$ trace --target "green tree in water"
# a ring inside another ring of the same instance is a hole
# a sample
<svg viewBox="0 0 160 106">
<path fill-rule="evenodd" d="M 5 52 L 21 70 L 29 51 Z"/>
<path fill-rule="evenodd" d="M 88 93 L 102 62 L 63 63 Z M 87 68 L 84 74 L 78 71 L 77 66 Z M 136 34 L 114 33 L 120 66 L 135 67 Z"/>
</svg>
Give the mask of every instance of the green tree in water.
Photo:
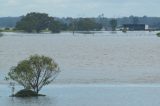
<svg viewBox="0 0 160 106">
<path fill-rule="evenodd" d="M 61 23 L 55 20 L 54 21 L 54 17 L 53 19 L 51 16 L 49 25 L 48 29 L 53 33 L 59 33 L 61 29 Z"/>
<path fill-rule="evenodd" d="M 48 57 L 36 55 L 32 55 L 34 56 L 30 56 L 29 59 L 24 60 L 20 62 L 19 62 L 17 66 L 11 68 L 10 72 L 8 74 L 8 79 L 14 80 L 15 81 L 19 84 L 23 86 L 25 89 L 29 89 L 34 90 L 38 94 L 40 90 L 41 90 L 43 86 L 50 84 L 55 78 L 60 71 L 58 65 L 55 61 Z"/>
<path fill-rule="evenodd" d="M 49 17 L 48 14 L 43 13 L 39 13 L 33 12 L 32 13 L 28 13 L 27 15 L 22 17 L 22 18 L 18 23 L 17 21 L 16 28 L 18 30 L 23 30 L 23 31 L 31 33 L 32 32 L 36 31 L 38 33 L 43 30 L 47 29 L 49 26 L 50 24 L 50 27 L 52 26 L 56 26 L 56 27 L 55 27 L 50 28 L 51 30 L 53 33 L 53 30 L 58 30 L 59 26 L 57 27 L 57 23 L 56 21 L 51 21 L 55 18 L 51 17 Z M 53 28 L 57 28 L 55 29 Z"/>
<path fill-rule="evenodd" d="M 117 20 L 113 18 L 113 19 L 110 20 L 110 24 L 113 32 L 114 30 L 115 32 L 117 25 Z"/>
<path fill-rule="evenodd" d="M 77 30 L 82 31 L 90 31 L 95 29 L 96 28 L 96 24 L 95 20 L 94 20 L 90 18 L 80 18 L 78 21 L 76 27 L 77 25 Z"/>
</svg>

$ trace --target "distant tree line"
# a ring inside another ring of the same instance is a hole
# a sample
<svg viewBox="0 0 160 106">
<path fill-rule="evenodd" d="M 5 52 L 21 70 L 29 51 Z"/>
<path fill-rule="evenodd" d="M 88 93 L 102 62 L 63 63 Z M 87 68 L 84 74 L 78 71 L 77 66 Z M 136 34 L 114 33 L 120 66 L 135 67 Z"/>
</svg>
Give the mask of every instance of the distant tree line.
<svg viewBox="0 0 160 106">
<path fill-rule="evenodd" d="M 72 20 L 70 24 L 68 24 L 68 27 L 66 24 L 66 30 L 70 30 L 81 31 L 97 31 L 101 30 L 102 26 L 101 24 L 96 22 L 97 21 L 91 18 L 78 18 L 76 19 L 70 19 Z"/>
<path fill-rule="evenodd" d="M 9 28 L 8 27 L 10 28 L 15 27 L 16 23 L 22 18 L 20 17 L 0 17 L 0 28 L 7 28 L 5 27 Z"/>
<path fill-rule="evenodd" d="M 110 23 L 112 31 L 115 31 L 117 26 L 117 20 L 114 18 L 110 20 Z"/>
<path fill-rule="evenodd" d="M 42 31 L 43 30 L 47 29 L 54 33 L 60 32 L 60 23 L 58 21 L 54 20 L 54 18 L 53 17 L 49 17 L 48 14 L 43 13 L 39 13 L 31 12 L 33 13 L 28 13 L 27 15 L 22 17 L 20 21 L 18 21 L 15 27 L 16 30 L 21 30 L 27 32 L 36 32 L 38 33 Z"/>
<path fill-rule="evenodd" d="M 96 24 L 96 20 L 89 18 L 78 18 L 76 19 L 72 18 L 70 23 L 67 24 L 55 19 L 54 17 L 49 17 L 48 14 L 43 13 L 39 13 L 31 12 L 33 13 L 28 13 L 27 15 L 22 17 L 20 21 L 18 21 L 15 27 L 16 30 L 21 30 L 27 32 L 36 32 L 38 33 L 44 30 L 48 30 L 52 32 L 53 33 L 58 33 L 63 30 L 67 30 L 80 31 L 86 31 L 101 30 L 102 26 L 101 24 L 97 23 Z"/>
<path fill-rule="evenodd" d="M 113 24 L 110 24 L 113 22 L 111 22 L 113 18 L 108 18 L 100 16 L 93 18 L 75 18 L 69 17 L 65 18 L 49 17 L 48 14 L 42 13 L 29 13 L 25 16 L 19 17 L 8 17 L 0 18 L 0 27 L 4 27 L 2 28 L 9 27 L 15 27 L 18 29 L 27 28 L 28 33 L 29 32 L 34 32 L 32 31 L 38 32 L 39 32 L 42 30 L 51 30 L 52 32 L 69 31 L 73 30 L 75 31 L 79 31 L 100 30 L 103 28 L 104 28 L 107 30 L 113 30 Z M 145 16 L 141 17 L 133 16 L 128 16 L 130 17 L 114 18 L 116 21 L 115 25 L 117 24 L 118 27 L 123 25 L 124 24 L 146 24 L 150 26 L 151 28 L 160 29 L 160 17 L 149 17 Z M 32 25 L 32 27 L 29 27 L 29 25 Z M 31 28 L 32 29 L 34 30 L 31 31 Z M 34 18 L 32 17 L 33 15 L 34 17 Z M 40 24 L 44 23 L 43 24 L 43 25 Z M 23 22 L 23 27 L 22 25 Z M 17 22 L 17 26 L 16 24 Z M 24 25 L 25 23 L 25 27 Z"/>
</svg>

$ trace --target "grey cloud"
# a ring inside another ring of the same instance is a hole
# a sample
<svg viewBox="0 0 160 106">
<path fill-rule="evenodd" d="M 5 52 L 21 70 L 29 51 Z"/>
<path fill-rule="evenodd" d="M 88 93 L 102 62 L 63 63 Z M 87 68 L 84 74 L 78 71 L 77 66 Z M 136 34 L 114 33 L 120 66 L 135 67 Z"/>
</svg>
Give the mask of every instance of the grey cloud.
<svg viewBox="0 0 160 106">
<path fill-rule="evenodd" d="M 73 17 L 82 16 L 99 16 L 97 15 L 103 13 L 106 15 L 104 16 L 111 17 L 116 16 L 116 17 L 120 16 L 137 15 L 141 16 L 145 15 L 154 16 L 160 16 L 158 10 L 160 9 L 159 5 L 160 1 L 158 0 L 0 0 L 1 1 L 0 5 L 1 9 L 0 16 L 17 16 L 24 15 L 27 13 L 32 11 L 43 12 L 49 13 L 51 15 L 63 17 L 64 16 L 75 16 Z"/>
</svg>

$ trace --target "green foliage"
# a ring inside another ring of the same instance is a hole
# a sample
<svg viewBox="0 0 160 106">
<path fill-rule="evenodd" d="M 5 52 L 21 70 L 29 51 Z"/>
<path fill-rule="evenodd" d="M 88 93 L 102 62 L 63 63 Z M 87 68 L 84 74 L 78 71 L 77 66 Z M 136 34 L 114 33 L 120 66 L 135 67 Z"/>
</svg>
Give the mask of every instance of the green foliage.
<svg viewBox="0 0 160 106">
<path fill-rule="evenodd" d="M 35 92 L 31 90 L 25 89 L 19 91 L 14 95 L 12 96 L 21 97 L 32 97 L 30 96 L 34 97 L 32 96 L 37 96 L 39 95 Z"/>
<path fill-rule="evenodd" d="M 5 30 L 10 30 L 10 28 L 6 27 Z"/>
<path fill-rule="evenodd" d="M 121 32 L 126 33 L 127 32 L 127 28 L 125 28 L 121 30 L 123 31 Z"/>
<path fill-rule="evenodd" d="M 46 95 L 38 94 L 34 91 L 28 89 L 24 89 L 19 91 L 14 95 L 11 96 L 20 97 L 31 97 L 40 96 L 44 96 Z"/>
<path fill-rule="evenodd" d="M 20 62 L 19 62 L 17 66 L 11 68 L 10 72 L 8 74 L 8 78 L 15 81 L 21 85 L 26 89 L 31 89 L 37 92 L 38 93 L 41 89 L 43 86 L 47 85 L 53 81 L 57 75 L 59 71 L 59 68 L 57 63 L 55 63 L 55 61 L 48 57 L 36 55 L 32 55 L 34 56 L 30 56 L 29 59 L 24 60 Z"/>
<path fill-rule="evenodd" d="M 130 16 L 129 19 L 130 19 L 132 24 L 138 24 L 139 22 L 139 18 L 135 16 Z"/>
<path fill-rule="evenodd" d="M 57 22 L 52 20 L 54 20 L 54 19 L 53 17 L 49 17 L 48 14 L 43 13 L 39 13 L 31 12 L 33 13 L 28 13 L 27 15 L 22 17 L 22 18 L 18 23 L 17 21 L 16 28 L 18 30 L 24 30 L 26 32 L 30 32 L 28 33 L 36 31 L 38 33 L 43 30 L 47 29 L 49 26 L 50 24 L 50 29 L 53 29 L 50 31 L 55 32 L 52 30 L 61 30 L 57 28 L 59 28 L 60 27 L 55 25 L 57 25 Z M 54 29 L 55 27 L 56 29 Z"/>
<path fill-rule="evenodd" d="M 156 34 L 159 38 L 160 36 L 160 32 Z"/>
<path fill-rule="evenodd" d="M 141 17 L 133 16 L 128 17 L 116 18 L 118 23 L 118 26 L 123 26 L 123 24 L 136 24 L 143 23 L 148 25 L 155 30 L 159 30 L 160 28 L 160 17 L 149 17 L 145 16 Z M 21 20 L 22 17 L 1 17 L 0 20 L 0 27 L 3 28 L 7 27 L 11 28 L 15 27 L 16 23 Z M 73 18 L 69 18 L 67 17 L 65 18 L 57 18 L 61 23 L 62 27 L 61 25 L 62 30 L 72 30 L 70 26 L 71 21 Z M 111 18 L 103 17 L 105 16 L 101 16 L 96 18 L 90 18 L 93 19 L 97 22 L 103 25 L 104 28 L 108 28 L 110 27 L 110 23 L 108 22 L 112 19 Z M 78 20 L 80 18 L 75 18 L 74 19 Z"/>
<path fill-rule="evenodd" d="M 110 26 L 111 24 L 112 31 L 115 31 L 117 26 L 117 20 L 115 19 L 111 19 L 110 22 Z"/>
<path fill-rule="evenodd" d="M 60 22 L 62 23 L 60 23 L 61 29 L 61 30 L 65 31 L 69 30 L 69 25 L 68 25 L 65 23 Z"/>
<path fill-rule="evenodd" d="M 99 31 L 103 28 L 103 27 L 102 23 L 96 23 L 96 30 Z"/>
<path fill-rule="evenodd" d="M 95 22 L 97 21 L 93 18 L 74 18 L 76 19 L 71 19 L 71 21 L 69 25 L 68 26 L 68 30 L 77 31 L 93 31 L 97 30 L 97 31 L 101 30 L 102 26 L 102 24 Z M 65 29 L 67 25 L 66 24 L 62 24 L 65 25 Z"/>
<path fill-rule="evenodd" d="M 28 89 L 32 88 L 31 87 L 30 83 L 29 85 L 31 79 L 32 79 L 33 72 L 30 66 L 30 64 L 28 60 L 23 60 L 25 61 L 21 61 L 16 67 L 12 67 L 9 73 L 8 74 L 9 78 L 17 82 L 25 88 Z"/>
<path fill-rule="evenodd" d="M 96 28 L 96 23 L 93 19 L 87 18 L 80 18 L 77 23 L 77 29 L 80 31 L 89 31 L 97 29 Z"/>
<path fill-rule="evenodd" d="M 106 27 L 111 24 L 107 21 L 111 19 L 105 18 L 100 18 L 102 19 L 96 18 L 57 18 L 49 17 L 48 14 L 42 13 L 31 12 L 24 16 L 20 17 L 20 21 L 17 22 L 15 29 L 17 31 L 26 32 L 33 33 L 31 32 L 36 32 L 38 33 L 42 31 L 46 31 L 46 29 L 49 29 L 51 32 L 56 33 L 62 31 L 60 30 L 67 31 L 100 31 L 102 29 L 102 25 L 104 28 L 108 28 Z M 11 30 L 9 31 L 13 31 L 15 30 Z"/>
<path fill-rule="evenodd" d="M 33 32 L 35 29 L 36 32 L 40 32 L 40 31 L 45 29 L 48 25 L 49 21 L 48 18 L 49 18 L 47 14 L 43 13 L 36 13 L 32 12 L 34 13 L 30 13 L 23 17 L 22 17 L 21 21 L 18 22 L 16 26 L 16 29 L 23 30 L 27 32 Z"/>
<path fill-rule="evenodd" d="M 52 18 L 50 20 L 49 26 L 49 30 L 53 33 L 59 33 L 61 29 L 61 25 L 60 22 L 56 21 Z"/>
</svg>

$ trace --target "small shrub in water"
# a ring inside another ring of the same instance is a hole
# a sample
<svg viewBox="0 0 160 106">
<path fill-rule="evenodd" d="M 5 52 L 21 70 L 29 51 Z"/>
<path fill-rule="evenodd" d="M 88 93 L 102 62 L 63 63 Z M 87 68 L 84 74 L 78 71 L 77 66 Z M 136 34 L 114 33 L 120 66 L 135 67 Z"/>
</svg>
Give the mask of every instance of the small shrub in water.
<svg viewBox="0 0 160 106">
<path fill-rule="evenodd" d="M 160 32 L 156 34 L 159 38 L 160 36 Z"/>
</svg>

